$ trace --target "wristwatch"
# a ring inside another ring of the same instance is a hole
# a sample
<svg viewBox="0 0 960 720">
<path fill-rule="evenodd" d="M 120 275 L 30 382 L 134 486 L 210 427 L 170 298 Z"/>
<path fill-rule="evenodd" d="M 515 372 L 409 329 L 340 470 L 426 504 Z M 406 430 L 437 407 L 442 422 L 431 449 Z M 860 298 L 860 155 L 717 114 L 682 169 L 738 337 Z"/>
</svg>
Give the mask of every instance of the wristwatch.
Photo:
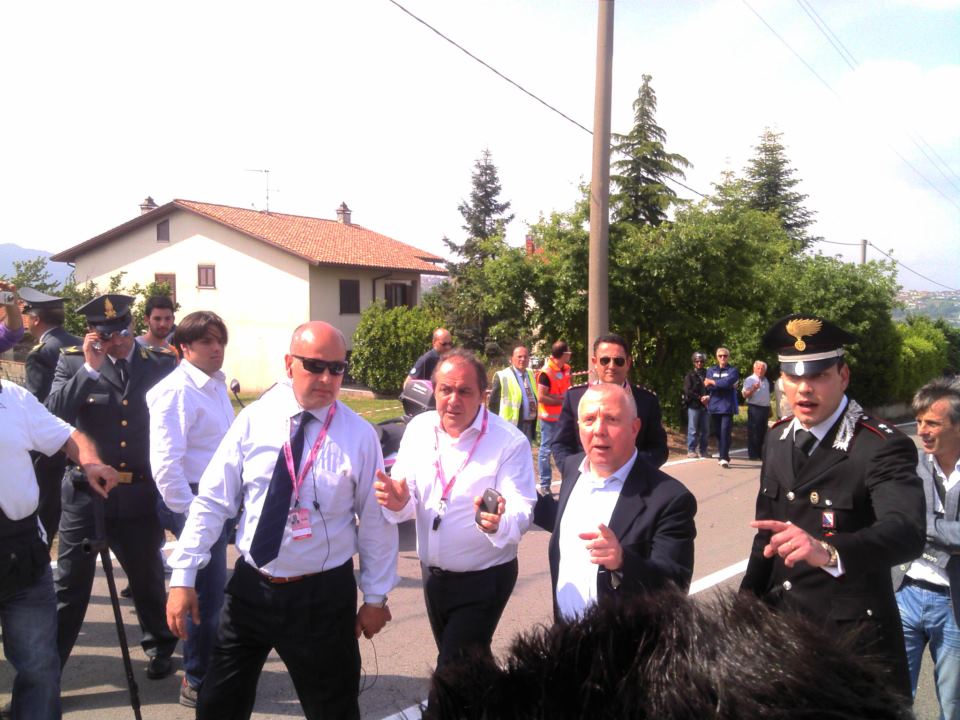
<svg viewBox="0 0 960 720">
<path fill-rule="evenodd" d="M 373 607 L 383 609 L 387 604 L 388 599 L 385 595 L 381 601 L 371 602 L 365 602 L 366 605 Z"/>
<path fill-rule="evenodd" d="M 829 554 L 829 559 L 825 566 L 828 567 L 837 567 L 838 563 L 838 552 L 835 547 L 824 541 L 819 541 L 819 543 L 824 550 Z"/>
</svg>

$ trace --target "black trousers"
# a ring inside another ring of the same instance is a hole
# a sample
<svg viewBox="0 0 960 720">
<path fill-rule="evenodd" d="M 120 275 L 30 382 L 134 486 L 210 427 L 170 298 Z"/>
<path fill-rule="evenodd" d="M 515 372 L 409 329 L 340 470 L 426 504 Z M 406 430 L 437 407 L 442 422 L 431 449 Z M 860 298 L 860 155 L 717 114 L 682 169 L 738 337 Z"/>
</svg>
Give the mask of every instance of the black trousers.
<svg viewBox="0 0 960 720">
<path fill-rule="evenodd" d="M 148 656 L 171 656 L 178 640 L 168 628 L 166 620 L 166 591 L 160 550 L 165 540 L 155 509 L 156 490 L 151 479 L 134 485 L 120 486 L 114 489 L 105 503 L 105 530 L 108 544 L 128 578 L 139 624 L 143 634 L 141 645 Z M 97 555 L 83 552 L 82 541 L 95 538 L 93 503 L 102 501 L 90 491 L 76 488 L 67 476 L 62 485 L 62 512 L 60 520 L 57 566 L 54 579 L 57 598 L 58 648 L 62 667 L 68 659 L 81 629 L 90 598 L 96 567 Z M 137 508 L 149 508 L 149 515 L 136 512 Z"/>
<path fill-rule="evenodd" d="M 770 405 L 764 406 L 755 405 L 747 403 L 748 415 L 747 421 L 748 437 L 748 456 L 752 459 L 760 459 L 762 455 L 762 449 L 767 429 L 767 423 L 770 416 Z"/>
<path fill-rule="evenodd" d="M 241 558 L 227 586 L 217 639 L 198 698 L 197 720 L 247 720 L 253 711 L 259 675 L 271 649 L 275 649 L 286 665 L 296 690 L 305 717 L 309 720 L 351 720 L 360 718 L 358 701 L 360 664 L 360 653 L 355 631 L 357 593 L 352 559 L 337 568 L 286 584 L 272 584 Z"/>
<path fill-rule="evenodd" d="M 518 574 L 518 563 L 515 559 L 507 563 L 482 570 L 467 572 L 450 572 L 422 566 L 423 587 L 428 617 L 438 650 L 437 669 L 469 649 L 479 647 L 489 652 L 493 634 L 514 587 Z"/>
</svg>

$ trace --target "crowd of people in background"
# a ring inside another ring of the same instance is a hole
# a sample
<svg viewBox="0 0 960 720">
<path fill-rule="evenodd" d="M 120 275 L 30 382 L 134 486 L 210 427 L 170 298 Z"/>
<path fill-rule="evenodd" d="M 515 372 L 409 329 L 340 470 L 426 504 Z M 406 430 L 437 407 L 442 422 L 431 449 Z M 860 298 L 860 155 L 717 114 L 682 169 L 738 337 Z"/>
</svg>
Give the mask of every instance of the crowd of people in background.
<svg viewBox="0 0 960 720">
<path fill-rule="evenodd" d="M 662 469 L 669 451 L 658 395 L 631 381 L 632 349 L 623 336 L 609 332 L 593 339 L 590 382 L 573 386 L 568 343 L 556 340 L 543 367 L 533 371 L 527 345 L 513 347 L 508 366 L 493 373 L 471 352 L 455 346 L 453 333 L 440 327 L 406 380 L 431 380 L 436 406 L 409 421 L 389 475 L 374 428 L 338 399 L 349 366 L 346 337 L 330 324 L 312 320 L 293 329 L 281 380 L 234 418 L 222 370 L 229 330 L 214 312 L 188 313 L 174 329 L 175 309 L 169 298 L 150 298 L 147 333 L 133 337 L 132 297 L 106 293 L 80 308 L 89 328 L 81 339 L 63 332 L 62 300 L 22 288 L 0 327 L 0 350 L 28 330 L 39 342 L 27 359 L 27 389 L 5 381 L 0 386 L 0 445 L 10 468 L 0 479 L 0 611 L 6 656 L 16 671 L 10 712 L 14 718 L 60 718 L 59 680 L 85 618 L 96 559 L 82 545 L 100 532 L 128 576 L 150 679 L 169 677 L 178 640 L 183 640 L 184 675 L 177 700 L 204 718 L 250 718 L 265 657 L 275 649 L 288 670 L 306 718 L 359 718 L 360 636 L 373 637 L 392 619 L 388 595 L 397 584 L 398 523 L 414 520 L 426 612 L 437 649 L 427 717 L 485 717 L 498 706 L 518 717 L 541 717 L 546 707 L 627 717 L 635 704 L 651 703 L 657 717 L 683 717 L 658 674 L 666 666 L 675 682 L 698 688 L 682 701 L 717 717 L 758 717 L 803 698 L 807 708 L 853 717 L 907 717 L 924 647 L 933 654 L 938 698 L 945 717 L 960 718 L 957 594 L 960 583 L 960 384 L 939 378 L 917 391 L 913 406 L 922 447 L 846 395 L 851 373 L 844 351 L 857 338 L 815 314 L 791 314 L 770 327 L 762 341 L 780 364 L 776 389 L 759 359 L 743 381 L 726 347 L 717 347 L 713 366 L 699 350 L 682 382 L 689 459 L 705 457 L 712 432 L 720 468 L 729 468 L 734 416 L 747 404 L 748 459 L 761 461 L 752 546 L 739 600 L 708 611 L 683 599 L 693 577 L 697 503 L 689 489 Z M 491 641 L 518 578 L 517 550 L 524 534 L 534 524 L 551 533 L 547 552 L 555 623 L 516 642 L 507 670 L 492 658 Z M 575 646 L 635 659 L 601 679 L 564 649 Z M 166 528 L 176 536 L 168 593 L 161 550 Z M 748 682 L 741 668 L 708 660 L 730 656 L 730 647 L 757 672 Z M 771 401 L 782 395 L 792 410 L 770 423 Z M 227 571 L 228 531 L 237 518 L 233 573 Z M 59 532 L 56 569 L 49 571 L 48 547 Z M 517 672 L 529 689 L 517 698 Z"/>
</svg>

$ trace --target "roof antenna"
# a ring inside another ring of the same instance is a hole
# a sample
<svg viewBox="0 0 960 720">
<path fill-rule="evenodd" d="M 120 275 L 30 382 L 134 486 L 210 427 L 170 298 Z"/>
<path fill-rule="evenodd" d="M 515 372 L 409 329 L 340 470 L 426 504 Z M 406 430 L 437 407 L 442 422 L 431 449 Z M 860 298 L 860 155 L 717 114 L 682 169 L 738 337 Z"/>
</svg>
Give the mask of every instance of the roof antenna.
<svg viewBox="0 0 960 720">
<path fill-rule="evenodd" d="M 248 172 L 263 173 L 265 177 L 266 185 L 266 205 L 265 212 L 269 214 L 269 204 L 270 192 L 269 177 L 270 169 L 247 169 L 244 171 Z M 275 189 L 275 193 L 276 192 L 280 191 Z"/>
</svg>

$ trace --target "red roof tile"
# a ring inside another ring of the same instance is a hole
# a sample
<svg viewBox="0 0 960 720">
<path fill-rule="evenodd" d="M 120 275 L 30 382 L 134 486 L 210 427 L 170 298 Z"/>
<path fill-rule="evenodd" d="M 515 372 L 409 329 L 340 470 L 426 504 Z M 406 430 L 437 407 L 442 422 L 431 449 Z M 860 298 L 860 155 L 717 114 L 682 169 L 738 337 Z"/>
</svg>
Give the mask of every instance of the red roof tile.
<svg viewBox="0 0 960 720">
<path fill-rule="evenodd" d="M 53 260 L 72 262 L 85 251 L 109 241 L 146 223 L 154 222 L 178 208 L 201 215 L 221 224 L 298 256 L 314 264 L 356 267 L 367 267 L 442 275 L 447 273 L 440 265 L 445 259 L 355 224 L 346 224 L 338 221 L 248 209 L 178 199 L 52 257 Z"/>
</svg>

